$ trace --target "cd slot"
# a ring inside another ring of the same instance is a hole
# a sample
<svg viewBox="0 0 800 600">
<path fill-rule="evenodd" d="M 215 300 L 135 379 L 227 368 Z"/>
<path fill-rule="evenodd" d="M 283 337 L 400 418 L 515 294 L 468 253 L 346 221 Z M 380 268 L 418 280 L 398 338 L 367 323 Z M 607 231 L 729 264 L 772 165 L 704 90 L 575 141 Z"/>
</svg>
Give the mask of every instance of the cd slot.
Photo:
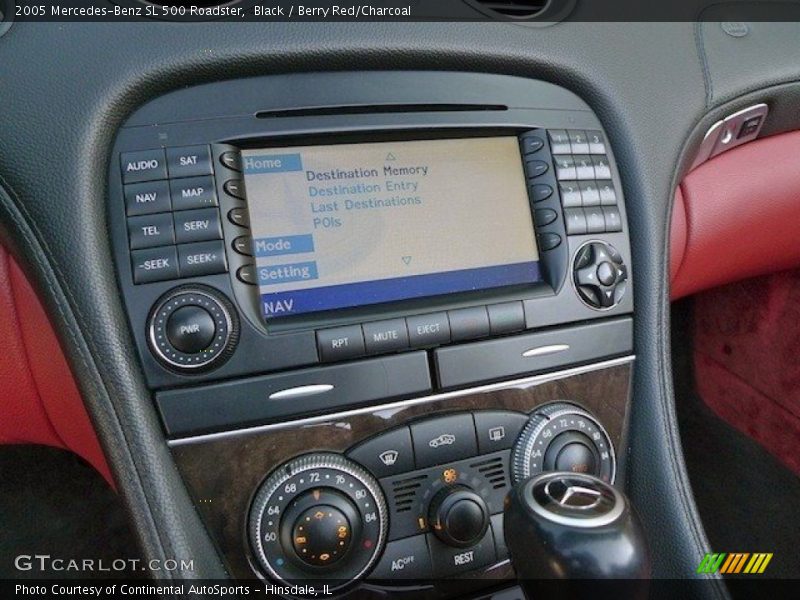
<svg viewBox="0 0 800 600">
<path fill-rule="evenodd" d="M 507 111 L 508 107 L 504 105 L 481 104 L 422 103 L 418 104 L 364 104 L 329 106 L 309 107 L 267 110 L 256 112 L 255 117 L 261 119 L 319 116 L 399 113 L 461 112 L 486 112 Z"/>
</svg>

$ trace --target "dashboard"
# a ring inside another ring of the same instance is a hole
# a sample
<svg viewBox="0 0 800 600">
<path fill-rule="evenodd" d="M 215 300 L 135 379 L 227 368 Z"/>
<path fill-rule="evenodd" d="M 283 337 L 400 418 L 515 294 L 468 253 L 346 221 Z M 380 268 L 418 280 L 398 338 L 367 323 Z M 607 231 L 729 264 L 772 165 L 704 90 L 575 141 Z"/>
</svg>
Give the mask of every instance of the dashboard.
<svg viewBox="0 0 800 600">
<path fill-rule="evenodd" d="M 710 125 L 748 106 L 768 102 L 767 135 L 794 129 L 795 65 L 789 24 L 752 23 L 749 35 L 765 44 L 751 47 L 713 23 L 562 23 L 536 28 L 504 23 L 305 23 L 194 24 L 140 23 L 128 39 L 114 23 L 55 24 L 21 22 L 0 39 L 0 79 L 9 82 L 0 114 L 0 219 L 3 242 L 33 280 L 57 332 L 147 556 L 193 558 L 198 577 L 286 582 L 323 575 L 343 593 L 401 594 L 405 577 L 426 582 L 429 594 L 452 593 L 439 580 L 456 581 L 462 595 L 514 583 L 504 538 L 503 496 L 528 476 L 555 469 L 591 473 L 632 498 L 651 544 L 654 577 L 674 578 L 695 571 L 694 555 L 707 546 L 685 474 L 673 410 L 668 348 L 668 233 L 674 189 L 694 160 Z M 85 56 L 107 47 L 103 61 L 87 70 Z M 49 66 L 32 70 L 27 61 L 34 52 Z M 736 76 L 740 65 L 765 65 L 770 67 Z"/>
</svg>

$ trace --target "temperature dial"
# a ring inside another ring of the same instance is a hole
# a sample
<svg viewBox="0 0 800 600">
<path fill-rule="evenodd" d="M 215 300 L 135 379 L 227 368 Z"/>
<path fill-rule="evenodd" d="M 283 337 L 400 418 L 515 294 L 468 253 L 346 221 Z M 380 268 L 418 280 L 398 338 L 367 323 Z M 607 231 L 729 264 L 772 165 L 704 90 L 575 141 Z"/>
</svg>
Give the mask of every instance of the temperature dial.
<svg viewBox="0 0 800 600">
<path fill-rule="evenodd" d="M 615 459 L 613 447 L 606 432 L 593 416 L 581 408 L 565 402 L 558 402 L 540 407 L 531 417 L 512 450 L 512 473 L 515 483 L 545 471 L 562 471 L 592 474 L 609 483 L 613 483 L 615 475 Z"/>
<path fill-rule="evenodd" d="M 272 578 L 286 583 L 311 578 L 330 580 L 333 591 L 361 577 L 373 566 L 384 546 L 387 528 L 387 509 L 378 482 L 360 466 L 337 454 L 312 454 L 295 459 L 275 470 L 259 488 L 252 506 L 249 523 L 251 543 L 259 564 Z"/>
</svg>

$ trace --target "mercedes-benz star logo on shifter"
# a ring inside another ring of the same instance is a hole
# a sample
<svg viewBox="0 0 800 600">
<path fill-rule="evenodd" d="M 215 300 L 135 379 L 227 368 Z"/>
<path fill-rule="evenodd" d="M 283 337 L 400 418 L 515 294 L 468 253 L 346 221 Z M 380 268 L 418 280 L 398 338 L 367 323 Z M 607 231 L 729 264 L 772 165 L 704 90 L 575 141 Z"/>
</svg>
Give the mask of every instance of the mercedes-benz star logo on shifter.
<svg viewBox="0 0 800 600">
<path fill-rule="evenodd" d="M 571 482 L 567 479 L 556 479 L 547 483 L 545 487 L 545 493 L 557 504 L 563 507 L 571 508 L 581 510 L 587 510 L 595 507 L 600 503 L 602 496 L 602 492 L 578 483 Z"/>
</svg>

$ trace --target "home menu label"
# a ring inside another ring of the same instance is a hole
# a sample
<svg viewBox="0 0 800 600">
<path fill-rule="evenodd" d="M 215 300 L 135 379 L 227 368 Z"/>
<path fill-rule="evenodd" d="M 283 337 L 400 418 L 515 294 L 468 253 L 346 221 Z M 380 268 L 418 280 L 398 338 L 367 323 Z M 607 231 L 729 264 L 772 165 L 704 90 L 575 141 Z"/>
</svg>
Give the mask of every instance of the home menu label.
<svg viewBox="0 0 800 600">
<path fill-rule="evenodd" d="M 517 137 L 497 137 L 351 144 L 243 150 L 242 158 L 263 316 L 268 318 L 540 281 L 540 274 L 532 220 Z"/>
</svg>

